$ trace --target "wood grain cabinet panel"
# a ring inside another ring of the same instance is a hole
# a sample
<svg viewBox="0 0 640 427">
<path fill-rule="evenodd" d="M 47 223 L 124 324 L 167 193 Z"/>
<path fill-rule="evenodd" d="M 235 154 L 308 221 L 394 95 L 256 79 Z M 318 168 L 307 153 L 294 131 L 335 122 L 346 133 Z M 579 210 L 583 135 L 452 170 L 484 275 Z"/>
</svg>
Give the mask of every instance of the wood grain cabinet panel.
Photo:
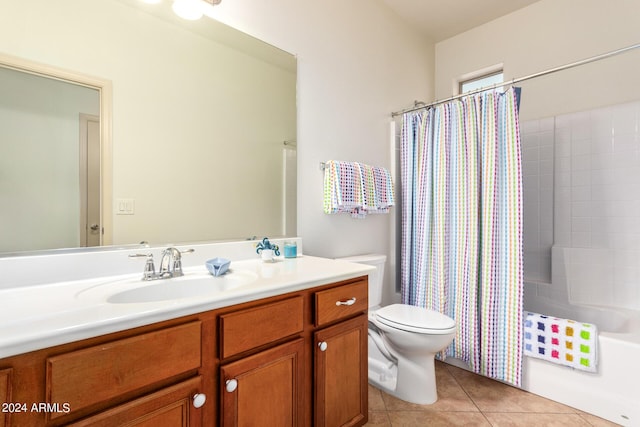
<svg viewBox="0 0 640 427">
<path fill-rule="evenodd" d="M 12 369 L 5 369 L 0 371 L 0 404 L 7 403 L 11 403 L 11 389 Z M 10 412 L 8 411 L 0 410 L 0 427 L 10 427 Z"/>
<path fill-rule="evenodd" d="M 201 365 L 201 322 L 197 321 L 127 338 L 52 357 L 47 358 L 46 400 L 51 403 L 68 404 L 72 413 L 76 411 L 193 370 L 197 370 Z M 63 415 L 65 413 L 51 413 L 51 420 Z"/>
<path fill-rule="evenodd" d="M 86 419 L 67 425 L 71 427 L 112 427 L 116 426 L 139 427 L 202 427 L 202 419 L 201 408 L 195 408 L 192 402 L 193 396 L 202 390 L 202 377 L 196 377 L 127 403 Z"/>
<path fill-rule="evenodd" d="M 304 370 L 304 340 L 300 338 L 293 341 L 236 361 L 221 368 L 221 421 L 223 427 L 248 426 L 275 426 L 282 427 L 303 425 L 303 396 L 302 389 Z"/>
<path fill-rule="evenodd" d="M 225 314 L 220 316 L 220 325 L 222 341 L 221 348 L 221 358 L 223 359 L 302 332 L 303 328 L 303 296 L 298 296 L 291 298 Z"/>
<path fill-rule="evenodd" d="M 367 421 L 368 411 L 367 334 L 368 323 L 366 314 L 353 319 L 345 321 L 318 331 L 315 335 L 315 421 L 314 425 L 318 427 L 327 426 L 331 427 L 361 425 Z"/>
</svg>

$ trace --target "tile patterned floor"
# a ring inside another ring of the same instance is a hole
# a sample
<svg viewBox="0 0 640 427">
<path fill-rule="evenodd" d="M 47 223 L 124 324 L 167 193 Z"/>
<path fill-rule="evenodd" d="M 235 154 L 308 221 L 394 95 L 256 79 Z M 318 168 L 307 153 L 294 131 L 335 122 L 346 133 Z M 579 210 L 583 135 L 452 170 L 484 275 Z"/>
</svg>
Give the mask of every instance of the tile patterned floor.
<svg viewBox="0 0 640 427">
<path fill-rule="evenodd" d="M 399 400 L 369 385 L 369 421 L 365 426 L 388 426 L 392 427 L 409 426 L 531 426 L 539 427 L 544 426 L 590 426 L 601 427 L 618 425 L 592 415 L 490 379 L 441 362 L 436 362 L 436 377 L 438 392 L 438 401 L 432 405 L 416 405 Z"/>
</svg>

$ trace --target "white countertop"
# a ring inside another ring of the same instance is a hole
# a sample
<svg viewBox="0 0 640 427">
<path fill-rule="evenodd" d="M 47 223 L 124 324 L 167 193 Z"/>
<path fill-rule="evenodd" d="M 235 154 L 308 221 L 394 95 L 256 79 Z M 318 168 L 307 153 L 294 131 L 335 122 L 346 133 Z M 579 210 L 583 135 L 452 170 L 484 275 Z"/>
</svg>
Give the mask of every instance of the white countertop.
<svg viewBox="0 0 640 427">
<path fill-rule="evenodd" d="M 106 300 L 115 293 L 142 286 L 168 285 L 170 281 L 176 281 L 174 286 L 180 286 L 179 279 L 166 279 L 147 282 L 140 280 L 141 273 L 102 277 L 4 289 L 0 289 L 0 358 L 106 334 L 249 301 L 309 288 L 366 275 L 374 269 L 370 266 L 343 261 L 307 256 L 301 256 L 294 259 L 278 258 L 274 263 L 265 263 L 258 259 L 232 261 L 229 275 L 237 274 L 254 277 L 254 281 L 223 291 L 214 289 L 219 278 L 208 275 L 205 266 L 186 267 L 184 271 L 187 278 L 197 275 L 210 283 L 214 291 L 196 296 L 160 301 L 133 303 L 111 303 Z"/>
</svg>

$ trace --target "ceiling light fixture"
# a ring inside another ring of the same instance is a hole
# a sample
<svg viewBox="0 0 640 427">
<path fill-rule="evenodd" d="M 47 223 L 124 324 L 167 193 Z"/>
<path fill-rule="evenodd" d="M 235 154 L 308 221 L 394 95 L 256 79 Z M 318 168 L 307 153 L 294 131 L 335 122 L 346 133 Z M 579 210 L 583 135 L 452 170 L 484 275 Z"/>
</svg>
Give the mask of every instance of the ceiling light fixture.
<svg viewBox="0 0 640 427">
<path fill-rule="evenodd" d="M 189 20 L 196 20 L 201 18 L 205 12 L 205 8 L 209 9 L 215 5 L 219 4 L 222 0 L 173 0 L 172 10 L 181 18 Z"/>
</svg>

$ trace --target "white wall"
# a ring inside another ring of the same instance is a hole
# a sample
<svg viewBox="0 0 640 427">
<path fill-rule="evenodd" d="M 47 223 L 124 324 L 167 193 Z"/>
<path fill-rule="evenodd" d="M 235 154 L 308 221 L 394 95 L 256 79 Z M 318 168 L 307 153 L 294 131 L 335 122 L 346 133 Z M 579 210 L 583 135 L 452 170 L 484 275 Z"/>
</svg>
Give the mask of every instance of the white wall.
<svg viewBox="0 0 640 427">
<path fill-rule="evenodd" d="M 451 96 L 456 79 L 468 73 L 498 64 L 504 64 L 505 81 L 580 60 L 640 42 L 640 27 L 638 23 L 640 4 L 637 0 L 618 0 L 614 2 L 604 2 L 597 0 L 542 0 L 530 6 L 444 41 L 436 44 L 436 95 L 439 99 Z M 614 58 L 521 83 L 522 89 L 521 119 L 526 120 L 577 111 L 634 100 L 640 96 L 640 50 Z"/>
<path fill-rule="evenodd" d="M 412 105 L 414 99 L 433 99 L 433 44 L 412 30 L 379 0 L 328 1 L 320 2 L 305 0 L 281 0 L 266 2 L 252 0 L 243 2 L 223 1 L 219 8 L 219 19 L 295 54 L 298 59 L 298 233 L 304 240 L 306 253 L 321 256 L 333 257 L 374 252 L 392 254 L 391 247 L 393 215 L 372 215 L 363 220 L 355 220 L 346 215 L 325 215 L 322 211 L 322 173 L 318 163 L 331 159 L 362 162 L 390 168 L 389 125 L 391 112 Z M 391 256 L 387 264 L 387 283 L 393 284 L 394 262 Z M 390 299 L 392 286 L 387 287 Z"/>
</svg>

